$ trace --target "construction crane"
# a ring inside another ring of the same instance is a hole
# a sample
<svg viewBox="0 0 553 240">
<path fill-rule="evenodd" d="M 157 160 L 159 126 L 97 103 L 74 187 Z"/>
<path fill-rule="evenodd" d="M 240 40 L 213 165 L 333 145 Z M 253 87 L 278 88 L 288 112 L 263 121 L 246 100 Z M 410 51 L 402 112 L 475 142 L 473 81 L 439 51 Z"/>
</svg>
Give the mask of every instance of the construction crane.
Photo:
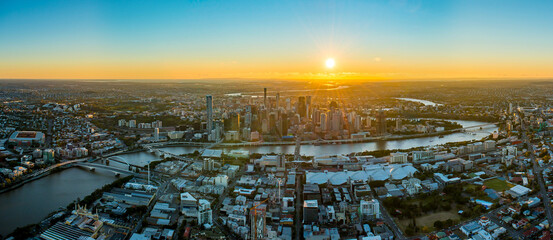
<svg viewBox="0 0 553 240">
<path fill-rule="evenodd" d="M 278 178 L 277 180 L 278 188 L 278 203 L 280 206 L 282 202 L 281 199 L 281 187 L 283 180 L 282 178 Z"/>
<path fill-rule="evenodd" d="M 260 202 L 256 205 L 249 209 L 251 214 L 252 209 L 254 212 L 252 234 L 252 239 L 257 240 L 258 233 L 257 230 L 257 224 L 258 226 L 257 219 L 257 207 L 258 207 L 269 200 L 269 198 L 266 199 Z M 263 218 L 265 218 L 265 211 L 263 211 Z"/>
</svg>

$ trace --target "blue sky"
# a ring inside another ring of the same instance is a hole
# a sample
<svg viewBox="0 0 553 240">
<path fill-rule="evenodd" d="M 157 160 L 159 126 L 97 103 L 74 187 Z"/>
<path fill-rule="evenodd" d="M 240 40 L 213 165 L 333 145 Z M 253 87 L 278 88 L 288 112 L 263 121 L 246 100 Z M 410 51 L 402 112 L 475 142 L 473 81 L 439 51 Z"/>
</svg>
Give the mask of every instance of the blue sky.
<svg viewBox="0 0 553 240">
<path fill-rule="evenodd" d="M 4 1 L 0 1 L 0 73 L 0 77 L 73 78 L 138 78 L 142 76 L 163 78 L 238 77 L 288 76 L 292 73 L 302 75 L 324 71 L 322 64 L 327 57 L 336 58 L 337 71 L 357 74 L 361 77 L 379 76 L 426 77 L 521 77 L 526 76 L 549 77 L 553 75 L 552 65 L 553 19 L 553 1 L 479 1 L 473 0 L 453 1 L 262 1 Z"/>
</svg>

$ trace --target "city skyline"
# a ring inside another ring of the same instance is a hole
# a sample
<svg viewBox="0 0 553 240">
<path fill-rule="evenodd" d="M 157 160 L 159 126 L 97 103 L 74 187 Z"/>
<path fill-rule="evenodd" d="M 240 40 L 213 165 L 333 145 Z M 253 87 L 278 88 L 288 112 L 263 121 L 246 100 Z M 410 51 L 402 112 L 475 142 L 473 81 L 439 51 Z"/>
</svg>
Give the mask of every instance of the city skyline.
<svg viewBox="0 0 553 240">
<path fill-rule="evenodd" d="M 77 238 L 142 240 L 161 239 L 308 239 L 510 239 L 550 239 L 549 223 L 553 222 L 552 197 L 553 164 L 551 157 L 553 146 L 553 83 L 546 81 L 436 81 L 371 82 L 345 85 L 324 90 L 314 89 L 306 82 L 221 81 L 217 82 L 188 81 L 157 83 L 134 81 L 78 81 L 0 80 L 0 195 L 0 239 L 72 239 Z"/>
<path fill-rule="evenodd" d="M 553 64 L 551 60 L 553 33 L 548 27 L 553 20 L 548 11 L 553 4 L 546 1 L 519 2 L 515 1 L 380 1 L 361 2 L 339 1 L 286 1 L 252 2 L 248 1 L 162 2 L 136 2 L 132 4 L 108 1 L 74 2 L 52 1 L 3 1 L 0 10 L 0 31 L 7 33 L 0 36 L 0 78 L 7 79 L 239 79 L 352 80 L 443 79 L 528 79 L 553 77 Z M 329 58 L 335 59 L 334 68 L 327 68 L 326 63 Z"/>
<path fill-rule="evenodd" d="M 0 240 L 40 239 L 45 240 L 184 240 L 189 239 L 300 240 L 333 239 L 382 240 L 500 240 L 551 239 L 553 219 L 553 43 L 553 1 L 477 0 L 262 0 L 123 1 L 105 0 L 0 0 Z"/>
</svg>

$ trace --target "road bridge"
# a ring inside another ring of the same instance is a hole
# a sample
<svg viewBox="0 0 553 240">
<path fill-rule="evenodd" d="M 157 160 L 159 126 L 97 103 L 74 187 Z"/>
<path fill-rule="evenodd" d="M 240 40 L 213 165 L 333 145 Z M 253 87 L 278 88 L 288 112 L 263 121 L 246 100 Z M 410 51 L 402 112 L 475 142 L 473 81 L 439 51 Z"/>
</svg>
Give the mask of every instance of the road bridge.
<svg viewBox="0 0 553 240">
<path fill-rule="evenodd" d="M 105 159 L 107 160 L 123 164 L 136 168 L 144 169 L 146 167 L 142 166 L 133 164 L 127 162 L 126 159 L 123 158 L 119 156 L 112 156 Z"/>
<path fill-rule="evenodd" d="M 157 155 L 163 155 L 166 157 L 172 157 L 179 160 L 186 162 L 192 162 L 192 159 L 181 156 L 177 154 L 171 153 L 167 151 L 149 146 L 148 145 L 144 145 L 146 146 L 142 146 L 150 152 L 154 153 Z"/>
<path fill-rule="evenodd" d="M 485 127 L 499 124 L 499 122 L 495 122 L 493 123 L 488 123 L 482 124 L 471 126 L 460 128 L 464 130 L 478 128 Z"/>
<path fill-rule="evenodd" d="M 109 166 L 101 164 L 84 162 L 80 162 L 75 164 L 76 166 L 88 168 L 88 169 L 95 168 L 108 170 L 113 172 L 116 173 L 131 175 L 142 178 L 146 178 L 148 177 L 144 174 L 142 174 L 111 166 Z"/>
</svg>

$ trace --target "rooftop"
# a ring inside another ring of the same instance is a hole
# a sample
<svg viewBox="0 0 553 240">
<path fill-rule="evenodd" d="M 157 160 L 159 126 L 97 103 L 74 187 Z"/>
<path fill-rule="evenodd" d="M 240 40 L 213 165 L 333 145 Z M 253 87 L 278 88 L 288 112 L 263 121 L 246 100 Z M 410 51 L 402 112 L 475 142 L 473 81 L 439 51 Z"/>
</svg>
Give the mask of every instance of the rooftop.
<svg viewBox="0 0 553 240">
<path fill-rule="evenodd" d="M 305 200 L 304 203 L 303 207 L 306 208 L 318 208 L 318 204 L 317 200 Z"/>
<path fill-rule="evenodd" d="M 223 150 L 207 149 L 206 149 L 201 156 L 204 157 L 220 158 L 222 155 Z"/>
</svg>

